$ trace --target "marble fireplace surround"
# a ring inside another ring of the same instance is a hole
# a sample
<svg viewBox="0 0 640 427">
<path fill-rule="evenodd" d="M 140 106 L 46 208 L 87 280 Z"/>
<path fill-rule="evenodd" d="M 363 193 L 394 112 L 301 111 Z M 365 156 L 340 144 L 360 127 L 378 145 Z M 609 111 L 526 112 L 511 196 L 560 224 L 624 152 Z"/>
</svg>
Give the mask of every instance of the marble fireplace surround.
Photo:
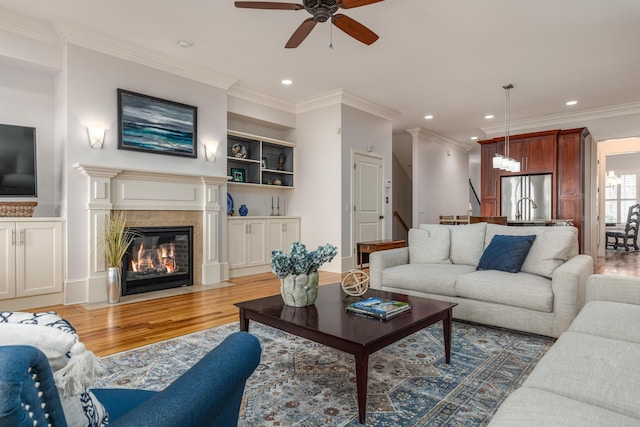
<svg viewBox="0 0 640 427">
<path fill-rule="evenodd" d="M 97 249 L 90 255 L 87 303 L 106 301 L 106 266 L 104 260 L 104 250 L 101 244 L 101 231 L 112 210 L 127 210 L 127 226 L 193 226 L 194 285 L 205 285 L 219 283 L 222 277 L 219 236 L 220 224 L 220 185 L 227 183 L 227 177 L 164 173 L 142 171 L 74 164 L 75 168 L 88 178 L 89 247 Z"/>
</svg>

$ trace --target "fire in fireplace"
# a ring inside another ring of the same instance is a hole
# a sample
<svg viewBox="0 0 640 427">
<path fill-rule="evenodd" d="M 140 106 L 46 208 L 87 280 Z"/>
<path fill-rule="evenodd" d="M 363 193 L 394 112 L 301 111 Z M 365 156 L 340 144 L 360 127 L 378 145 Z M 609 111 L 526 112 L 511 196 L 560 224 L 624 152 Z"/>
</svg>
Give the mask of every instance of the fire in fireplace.
<svg viewBox="0 0 640 427">
<path fill-rule="evenodd" d="M 140 234 L 130 246 L 123 260 L 122 273 L 122 294 L 126 295 L 184 286 L 193 285 L 193 227 L 134 227 Z"/>
</svg>

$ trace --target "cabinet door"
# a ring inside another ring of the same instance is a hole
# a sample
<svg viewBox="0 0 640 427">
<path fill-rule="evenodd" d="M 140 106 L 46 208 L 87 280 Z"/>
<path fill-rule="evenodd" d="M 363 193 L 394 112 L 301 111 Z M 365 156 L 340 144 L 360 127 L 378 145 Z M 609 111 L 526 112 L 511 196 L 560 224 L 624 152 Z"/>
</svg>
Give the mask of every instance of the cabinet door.
<svg viewBox="0 0 640 427">
<path fill-rule="evenodd" d="M 282 237 L 283 237 L 283 221 L 280 219 L 268 219 L 267 222 L 267 256 L 271 257 L 271 253 L 275 250 L 280 250 L 284 252 L 288 252 L 289 247 L 284 245 Z"/>
<path fill-rule="evenodd" d="M 63 276 L 62 271 L 62 226 L 60 222 L 23 222 L 16 224 L 16 236 L 17 240 L 16 253 L 16 297 L 24 297 L 62 291 Z"/>
<path fill-rule="evenodd" d="M 0 299 L 6 299 L 15 297 L 15 225 L 14 223 L 0 223 Z"/>
<path fill-rule="evenodd" d="M 249 220 L 247 223 L 247 237 L 248 241 L 247 248 L 248 246 L 247 259 L 247 266 L 255 266 L 268 264 L 267 252 L 266 239 L 266 220 Z"/>
<path fill-rule="evenodd" d="M 232 269 L 246 267 L 247 263 L 248 244 L 248 240 L 246 236 L 247 230 L 247 221 L 238 221 L 234 220 L 232 221 L 228 221 L 228 228 L 227 226 L 228 234 L 227 238 L 228 240 L 228 256 L 229 268 Z"/>
<path fill-rule="evenodd" d="M 296 218 L 294 219 L 288 219 L 283 222 L 282 244 L 288 251 L 291 246 L 291 244 L 300 240 L 300 220 Z"/>
<path fill-rule="evenodd" d="M 555 171 L 556 157 L 556 135 L 544 135 L 546 136 L 533 137 L 527 139 L 528 145 L 527 154 L 525 158 L 524 170 L 521 164 L 521 170 L 533 173 L 533 172 L 548 173 Z"/>
<path fill-rule="evenodd" d="M 481 216 L 497 216 L 497 200 L 498 190 L 499 170 L 493 168 L 493 158 L 497 151 L 497 143 L 493 143 L 489 144 L 483 144 L 481 148 Z"/>
</svg>

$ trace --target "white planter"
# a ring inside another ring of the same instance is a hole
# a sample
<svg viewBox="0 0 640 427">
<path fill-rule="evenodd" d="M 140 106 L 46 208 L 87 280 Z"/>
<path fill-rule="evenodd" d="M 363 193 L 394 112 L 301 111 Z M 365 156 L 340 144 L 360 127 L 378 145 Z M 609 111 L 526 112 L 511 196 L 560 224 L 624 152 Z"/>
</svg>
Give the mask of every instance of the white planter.
<svg viewBox="0 0 640 427">
<path fill-rule="evenodd" d="M 302 307 L 312 305 L 314 304 L 318 293 L 318 272 L 314 272 L 309 274 L 289 275 L 281 280 L 281 295 L 286 305 L 297 307 Z"/>
</svg>

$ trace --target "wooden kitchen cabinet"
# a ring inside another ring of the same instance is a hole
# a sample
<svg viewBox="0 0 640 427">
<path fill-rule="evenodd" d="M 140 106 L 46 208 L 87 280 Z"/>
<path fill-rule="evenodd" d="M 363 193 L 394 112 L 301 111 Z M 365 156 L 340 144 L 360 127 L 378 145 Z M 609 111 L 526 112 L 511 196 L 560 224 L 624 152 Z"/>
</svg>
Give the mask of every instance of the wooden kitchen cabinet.
<svg viewBox="0 0 640 427">
<path fill-rule="evenodd" d="M 498 209 L 498 200 L 499 170 L 493 168 L 493 158 L 497 152 L 498 146 L 497 142 L 492 144 L 484 144 L 481 148 L 481 182 L 480 186 L 481 200 L 481 216 L 496 216 L 499 214 Z"/>
<path fill-rule="evenodd" d="M 509 156 L 521 162 L 521 172 L 514 173 L 492 168 L 492 159 L 496 152 L 504 156 L 504 136 L 477 142 L 481 143 L 481 216 L 501 216 L 500 178 L 504 176 L 552 173 L 552 219 L 571 219 L 579 232 L 580 240 L 584 236 L 585 200 L 585 165 L 590 163 L 586 158 L 592 148 L 589 131 L 585 128 L 564 130 L 553 130 L 510 136 Z"/>
<path fill-rule="evenodd" d="M 557 218 L 573 219 L 574 226 L 579 229 L 578 237 L 582 238 L 584 225 L 582 219 L 585 213 L 585 156 L 590 148 L 591 138 L 589 132 L 585 127 L 561 131 L 558 138 L 557 155 Z"/>
</svg>

